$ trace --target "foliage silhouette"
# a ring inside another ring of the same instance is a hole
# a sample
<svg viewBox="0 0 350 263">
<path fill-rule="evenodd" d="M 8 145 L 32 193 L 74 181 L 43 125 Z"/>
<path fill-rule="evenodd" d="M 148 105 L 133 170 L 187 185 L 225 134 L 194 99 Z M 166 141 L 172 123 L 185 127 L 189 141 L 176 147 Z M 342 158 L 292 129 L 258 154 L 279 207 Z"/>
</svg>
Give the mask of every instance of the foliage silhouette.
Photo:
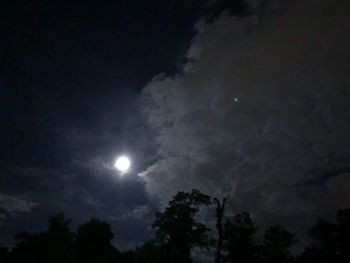
<svg viewBox="0 0 350 263">
<path fill-rule="evenodd" d="M 332 222 L 322 219 L 317 222 L 309 231 L 309 235 L 313 241 L 310 246 L 306 248 L 300 260 L 302 262 L 307 262 L 314 263 L 312 262 L 331 263 L 335 262 L 337 263 L 350 262 L 350 209 L 346 209 L 338 212 L 336 222 Z"/>
<path fill-rule="evenodd" d="M 223 224 L 224 212 L 227 200 L 228 199 L 224 198 L 221 203 L 218 199 L 214 198 L 213 200 L 216 205 L 216 226 L 217 234 L 218 238 L 216 244 L 217 242 L 217 248 L 215 260 L 215 263 L 220 263 L 222 258 L 222 250 L 224 238 L 223 235 Z"/>
<path fill-rule="evenodd" d="M 18 233 L 15 237 L 17 243 L 11 254 L 10 262 L 24 262 L 50 263 L 73 262 L 73 234 L 69 229 L 70 220 L 64 218 L 63 213 L 57 213 L 50 216 L 48 229 L 44 233 L 33 234 L 26 232 Z"/>
<path fill-rule="evenodd" d="M 10 250 L 0 245 L 0 263 L 141 263 L 189 263 L 194 262 L 190 254 L 194 248 L 209 248 L 209 227 L 198 221 L 198 213 L 201 207 L 211 205 L 211 198 L 194 189 L 190 193 L 180 192 L 175 195 L 163 212 L 157 213 L 154 223 L 156 234 L 155 238 L 139 247 L 125 252 L 120 252 L 111 243 L 113 236 L 110 225 L 103 221 L 94 218 L 79 226 L 75 234 L 70 228 L 71 220 L 65 218 L 61 212 L 49 217 L 47 230 L 39 233 L 22 232 L 15 235 L 16 245 Z M 350 262 L 350 209 L 338 211 L 335 221 L 321 219 L 309 229 L 308 234 L 312 241 L 299 257 L 291 256 L 291 248 L 295 243 L 295 237 L 280 225 L 271 225 L 264 233 L 260 242 L 257 239 L 257 229 L 248 213 L 244 213 L 228 218 L 224 217 L 226 198 L 221 201 L 213 198 L 216 210 L 216 228 L 217 232 L 216 251 L 212 251 L 213 259 L 217 263 L 225 262 L 246 263 L 339 263 Z"/>
<path fill-rule="evenodd" d="M 343 209 L 345 210 L 340 210 L 337 214 L 338 232 L 339 234 L 338 245 L 339 261 L 344 263 L 350 261 L 350 209 Z"/>
<path fill-rule="evenodd" d="M 6 247 L 0 246 L 0 263 L 6 262 L 8 258 L 8 249 Z"/>
<path fill-rule="evenodd" d="M 257 231 L 257 229 L 251 219 L 248 213 L 244 212 L 244 213 L 236 215 L 236 216 L 227 220 L 224 226 L 224 246 L 226 253 L 225 258 L 227 262 L 236 263 L 250 262 L 251 263 L 256 262 L 257 256 L 257 245 L 255 244 L 254 237 Z"/>
<path fill-rule="evenodd" d="M 104 262 L 113 262 L 117 259 L 119 255 L 119 251 L 111 245 L 111 241 L 113 238 L 113 234 L 110 225 L 98 219 L 93 218 L 89 221 L 79 226 L 77 231 L 75 244 L 76 254 L 76 258 L 77 262 L 85 263 Z"/>
<path fill-rule="evenodd" d="M 125 263 L 130 263 L 128 262 L 139 263 L 160 263 L 167 262 L 165 252 L 164 254 L 164 249 L 161 245 L 157 244 L 153 241 L 148 241 L 150 242 L 145 242 L 145 244 L 131 252 L 132 251 L 128 251 L 125 256 L 124 254 L 123 261 Z M 134 261 L 130 261 L 131 258 Z"/>
<path fill-rule="evenodd" d="M 157 212 L 154 226 L 156 229 L 157 240 L 164 246 L 167 259 L 168 262 L 184 262 L 182 263 L 192 262 L 191 255 L 191 249 L 197 247 L 204 248 L 209 246 L 209 239 L 207 234 L 209 230 L 209 228 L 195 219 L 195 217 L 199 211 L 201 205 L 202 206 L 211 205 L 211 198 L 208 196 L 203 194 L 195 188 L 190 193 L 182 192 L 177 193 L 163 212 Z"/>
<path fill-rule="evenodd" d="M 268 263 L 279 263 L 290 262 L 292 261 L 292 257 L 290 253 L 290 247 L 294 244 L 295 240 L 294 235 L 287 231 L 283 226 L 279 225 L 274 225 L 269 227 L 266 231 L 264 235 L 262 249 L 261 253 L 262 261 Z"/>
<path fill-rule="evenodd" d="M 68 219 L 65 219 L 62 212 L 50 216 L 48 229 L 44 235 L 46 240 L 47 254 L 47 262 L 53 262 L 57 263 L 64 262 L 72 262 L 74 257 L 73 256 L 73 240 L 74 236 L 72 231 L 71 231 L 69 226 L 72 220 Z"/>
</svg>

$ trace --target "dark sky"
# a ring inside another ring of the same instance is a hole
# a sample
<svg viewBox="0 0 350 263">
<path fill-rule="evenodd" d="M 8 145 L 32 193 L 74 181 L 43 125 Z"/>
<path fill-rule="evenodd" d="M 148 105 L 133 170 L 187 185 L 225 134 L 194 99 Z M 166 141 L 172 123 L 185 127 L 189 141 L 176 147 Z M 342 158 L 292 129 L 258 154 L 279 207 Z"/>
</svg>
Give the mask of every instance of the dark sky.
<svg viewBox="0 0 350 263">
<path fill-rule="evenodd" d="M 350 7 L 347 1 L 311 0 L 307 1 L 277 0 L 249 0 L 249 10 L 240 1 L 218 0 L 144 0 L 126 1 L 11 1 L 1 3 L 0 88 L 0 242 L 8 242 L 14 233 L 25 230 L 38 231 L 44 228 L 49 214 L 60 210 L 73 219 L 74 226 L 95 215 L 112 224 L 118 247 L 127 248 L 151 237 L 151 225 L 155 209 L 167 202 L 176 191 L 197 188 L 213 196 L 229 196 L 229 214 L 247 210 L 261 226 L 279 221 L 297 232 L 314 222 L 316 217 L 333 215 L 335 210 L 350 205 L 350 106 L 349 51 Z M 112 166 L 116 156 L 124 153 L 132 157 L 133 164 L 128 176 L 120 177 Z"/>
<path fill-rule="evenodd" d="M 184 55 L 195 32 L 193 25 L 209 9 L 200 1 L 104 1 L 100 4 L 96 1 L 31 1 L 2 3 L 2 24 L 1 59 L 2 65 L 1 90 L 2 118 L 3 123 L 1 133 L 6 149 L 1 152 L 2 163 L 6 163 L 52 167 L 67 162 L 69 151 L 62 155 L 62 147 L 70 147 L 59 142 L 64 129 L 85 129 L 98 130 L 96 126 L 103 126 L 105 121 L 111 122 L 114 129 L 119 132 L 133 109 L 135 98 L 146 83 L 155 75 L 161 72 L 172 74 L 184 63 Z M 221 10 L 228 6 L 223 0 L 221 5 L 217 4 L 214 9 Z M 121 142 L 116 141 L 110 148 L 114 147 Z M 99 145 L 106 151 L 106 145 Z"/>
<path fill-rule="evenodd" d="M 193 33 L 194 11 L 186 10 L 183 5 L 164 1 L 123 1 L 113 1 L 100 3 L 92 1 L 83 1 L 76 3 L 61 1 L 46 3 L 42 1 L 24 3 L 11 3 L 10 7 L 1 8 L 5 14 L 5 37 L 2 37 L 2 53 L 3 76 L 1 80 L 6 89 L 2 89 L 2 104 L 4 111 L 2 137 L 9 144 L 1 156 L 3 162 L 27 165 L 37 165 L 49 167 L 62 164 L 68 160 L 56 151 L 61 152 L 65 146 L 59 142 L 62 130 L 71 128 L 96 130 L 96 125 L 104 125 L 101 116 L 118 113 L 117 120 L 110 120 L 117 132 L 123 124 L 123 119 L 128 117 L 135 97 L 150 78 L 161 71 L 174 72 L 189 43 Z"/>
<path fill-rule="evenodd" d="M 16 232 L 24 230 L 38 231 L 44 227 L 48 214 L 62 209 L 77 224 L 93 215 L 113 223 L 121 246 L 132 244 L 147 237 L 148 222 L 141 220 L 145 213 L 152 216 L 154 206 L 144 188 L 144 183 L 134 176 L 120 180 L 110 167 L 117 155 L 126 152 L 133 156 L 133 173 L 140 171 L 156 159 L 152 135 L 144 126 L 137 104 L 141 90 L 154 76 L 162 72 L 173 74 L 186 62 L 185 55 L 195 33 L 194 25 L 204 14 L 214 17 L 228 7 L 234 14 L 243 10 L 238 2 L 220 1 L 213 3 L 200 1 L 156 0 L 147 1 L 135 0 L 130 1 L 9 1 L 1 3 L 1 40 L 0 44 L 1 64 L 0 89 L 0 219 L 1 241 L 6 242 Z"/>
</svg>

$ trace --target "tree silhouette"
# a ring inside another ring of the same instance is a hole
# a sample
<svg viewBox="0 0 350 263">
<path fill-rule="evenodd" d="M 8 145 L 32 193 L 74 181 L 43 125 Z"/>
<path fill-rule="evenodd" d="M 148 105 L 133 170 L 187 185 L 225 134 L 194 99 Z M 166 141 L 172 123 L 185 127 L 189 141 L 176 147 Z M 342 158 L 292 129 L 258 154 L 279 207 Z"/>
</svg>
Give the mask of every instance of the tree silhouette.
<svg viewBox="0 0 350 263">
<path fill-rule="evenodd" d="M 350 261 L 350 209 L 346 209 L 344 210 L 340 210 L 337 214 L 337 218 L 336 222 L 332 222 L 325 220 L 319 220 L 309 231 L 309 235 L 313 241 L 311 245 L 306 248 L 301 258 L 301 261 L 313 263 L 314 262 L 330 263 L 336 262 L 343 263 Z"/>
<path fill-rule="evenodd" d="M 137 259 L 136 258 L 136 251 L 134 250 L 127 250 L 129 251 L 122 252 L 120 256 L 120 262 L 125 263 L 138 263 Z"/>
<path fill-rule="evenodd" d="M 214 202 L 216 205 L 216 226 L 218 238 L 217 241 L 217 248 L 215 260 L 215 263 L 220 263 L 221 261 L 222 256 L 223 236 L 223 227 L 222 220 L 223 222 L 224 212 L 225 208 L 227 199 L 225 197 L 221 203 L 218 199 L 214 198 Z"/>
<path fill-rule="evenodd" d="M 74 257 L 73 256 L 73 239 L 74 235 L 71 231 L 69 226 L 71 222 L 71 219 L 65 219 L 63 213 L 61 212 L 56 214 L 51 215 L 49 219 L 49 225 L 47 230 L 44 234 L 44 238 L 46 242 L 47 251 L 46 252 L 46 258 L 47 262 L 59 263 L 64 262 L 73 262 Z"/>
<path fill-rule="evenodd" d="M 200 206 L 205 205 L 209 205 L 211 201 L 209 196 L 203 194 L 195 188 L 189 193 L 179 191 L 169 203 L 164 212 L 158 212 L 154 223 L 157 239 L 164 245 L 168 262 L 181 262 L 183 263 L 192 262 L 191 255 L 191 249 L 197 247 L 208 247 L 209 240 L 207 234 L 209 228 L 194 219 L 199 210 Z"/>
<path fill-rule="evenodd" d="M 7 261 L 8 257 L 8 249 L 6 247 L 0 246 L 0 263 L 5 263 Z"/>
<path fill-rule="evenodd" d="M 165 256 L 164 249 L 161 245 L 157 244 L 155 242 L 149 241 L 151 242 L 146 242 L 143 246 L 135 250 L 135 263 L 161 263 L 165 262 Z"/>
<path fill-rule="evenodd" d="M 21 232 L 15 235 L 16 244 L 12 251 L 11 255 L 11 262 L 31 262 L 29 263 L 35 262 L 40 262 L 38 263 L 45 262 L 46 241 L 43 234 L 32 234 L 28 232 Z"/>
<path fill-rule="evenodd" d="M 337 214 L 337 218 L 339 237 L 338 243 L 339 261 L 342 262 L 350 262 L 350 209 L 346 209 L 344 210 L 340 210 Z"/>
<path fill-rule="evenodd" d="M 22 232 L 15 235 L 17 243 L 11 254 L 11 262 L 19 262 L 54 263 L 66 262 L 65 263 L 73 262 L 73 234 L 69 228 L 70 220 L 65 219 L 62 213 L 58 213 L 50 216 L 48 229 L 44 232 L 40 233 L 32 234 L 28 232 Z"/>
<path fill-rule="evenodd" d="M 28 232 L 20 232 L 15 235 L 14 238 L 16 242 L 16 244 L 12 251 L 11 256 L 11 262 L 21 262 L 25 261 L 30 262 L 42 262 L 42 261 L 38 255 L 40 255 L 40 251 L 38 251 L 38 246 L 35 244 L 43 244 L 43 242 L 38 242 L 39 240 L 39 235 L 35 234 L 32 234 Z"/>
<path fill-rule="evenodd" d="M 94 218 L 89 221 L 79 226 L 77 230 L 76 239 L 76 258 L 77 262 L 87 263 L 104 262 L 115 262 L 119 255 L 119 251 L 111 245 L 111 241 L 113 237 L 110 225 L 104 222 Z"/>
<path fill-rule="evenodd" d="M 283 226 L 279 225 L 273 225 L 268 228 L 265 233 L 264 236 L 262 248 L 262 258 L 264 262 L 269 263 L 280 263 L 289 262 L 292 258 L 290 254 L 290 248 L 293 244 L 295 242 L 294 235 L 287 231 Z"/>
<path fill-rule="evenodd" d="M 211 204 L 211 198 L 194 189 L 190 193 L 178 192 L 169 203 L 163 212 L 156 214 L 154 225 L 156 232 L 156 239 L 147 242 L 137 248 L 121 253 L 110 243 L 113 237 L 110 225 L 98 219 L 92 219 L 78 227 L 76 234 L 70 230 L 70 219 L 66 219 L 62 213 L 53 214 L 48 221 L 48 227 L 45 231 L 37 233 L 21 232 L 15 235 L 16 245 L 10 250 L 0 245 L 0 263 L 141 263 L 192 263 L 191 252 L 193 248 L 205 248 L 209 246 L 208 227 L 197 220 L 198 212 L 201 207 Z M 215 263 L 220 263 L 224 261 L 232 263 L 290 263 L 294 262 L 303 263 L 350 263 L 350 209 L 340 210 L 337 214 L 336 220 L 332 221 L 322 219 L 309 229 L 308 233 L 312 241 L 300 256 L 296 257 L 291 256 L 290 249 L 295 241 L 294 235 L 290 233 L 281 225 L 270 226 L 264 233 L 262 241 L 258 244 L 255 237 L 257 230 L 248 213 L 243 213 L 227 219 L 223 225 L 226 199 L 221 200 L 213 199 L 216 206 L 216 227 L 218 235 L 216 246 Z"/>
<path fill-rule="evenodd" d="M 338 254 L 337 250 L 337 241 L 339 237 L 338 233 L 337 224 L 324 220 L 319 220 L 308 232 L 309 236 L 311 237 L 313 241 L 311 245 L 306 249 L 303 256 L 303 260 L 307 262 L 336 262 L 337 254 Z"/>
<path fill-rule="evenodd" d="M 225 259 L 229 262 L 234 263 L 251 263 L 256 261 L 256 252 L 257 248 L 254 240 L 254 236 L 257 230 L 252 221 L 248 213 L 244 212 L 244 213 L 236 215 L 235 217 L 228 219 L 224 225 L 224 246 L 226 253 Z"/>
</svg>

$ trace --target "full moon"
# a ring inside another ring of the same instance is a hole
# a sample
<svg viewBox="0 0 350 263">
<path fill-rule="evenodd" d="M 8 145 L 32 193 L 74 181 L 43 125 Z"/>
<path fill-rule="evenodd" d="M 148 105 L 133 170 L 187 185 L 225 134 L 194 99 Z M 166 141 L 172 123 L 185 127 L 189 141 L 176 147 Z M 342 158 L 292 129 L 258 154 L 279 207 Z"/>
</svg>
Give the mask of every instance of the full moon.
<svg viewBox="0 0 350 263">
<path fill-rule="evenodd" d="M 116 161 L 114 165 L 118 170 L 122 172 L 126 172 L 129 168 L 131 164 L 130 160 L 129 158 L 125 156 L 120 156 L 122 157 L 119 157 Z"/>
</svg>

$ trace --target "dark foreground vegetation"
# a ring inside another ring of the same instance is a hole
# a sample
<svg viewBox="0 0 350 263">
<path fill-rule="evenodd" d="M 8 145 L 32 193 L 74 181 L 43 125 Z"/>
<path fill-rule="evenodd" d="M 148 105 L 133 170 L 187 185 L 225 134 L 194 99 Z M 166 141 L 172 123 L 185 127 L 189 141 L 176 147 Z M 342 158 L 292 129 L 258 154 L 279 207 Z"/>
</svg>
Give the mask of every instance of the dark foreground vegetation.
<svg viewBox="0 0 350 263">
<path fill-rule="evenodd" d="M 225 217 L 225 210 L 226 200 L 212 199 L 195 189 L 191 193 L 180 192 L 176 195 L 163 212 L 157 213 L 154 222 L 155 238 L 138 248 L 125 252 L 121 252 L 110 243 L 113 237 L 110 225 L 98 219 L 93 219 L 79 226 L 74 233 L 70 228 L 70 220 L 66 219 L 62 213 L 52 215 L 49 219 L 47 230 L 41 233 L 22 232 L 15 235 L 16 244 L 11 250 L 0 246 L 0 263 L 9 263 L 109 263 L 182 263 L 201 262 L 200 257 L 194 261 L 193 249 L 209 249 L 213 251 L 212 262 L 219 263 L 227 262 L 234 263 L 285 263 L 289 262 L 322 263 L 341 263 L 350 262 L 350 209 L 339 211 L 335 221 L 319 220 L 308 232 L 311 242 L 299 256 L 292 256 L 290 249 L 297 241 L 294 235 L 280 225 L 272 225 L 258 239 L 257 229 L 248 213 L 239 214 L 233 217 Z M 206 225 L 198 221 L 197 216 L 201 206 L 216 205 L 216 231 L 210 231 Z"/>
</svg>

